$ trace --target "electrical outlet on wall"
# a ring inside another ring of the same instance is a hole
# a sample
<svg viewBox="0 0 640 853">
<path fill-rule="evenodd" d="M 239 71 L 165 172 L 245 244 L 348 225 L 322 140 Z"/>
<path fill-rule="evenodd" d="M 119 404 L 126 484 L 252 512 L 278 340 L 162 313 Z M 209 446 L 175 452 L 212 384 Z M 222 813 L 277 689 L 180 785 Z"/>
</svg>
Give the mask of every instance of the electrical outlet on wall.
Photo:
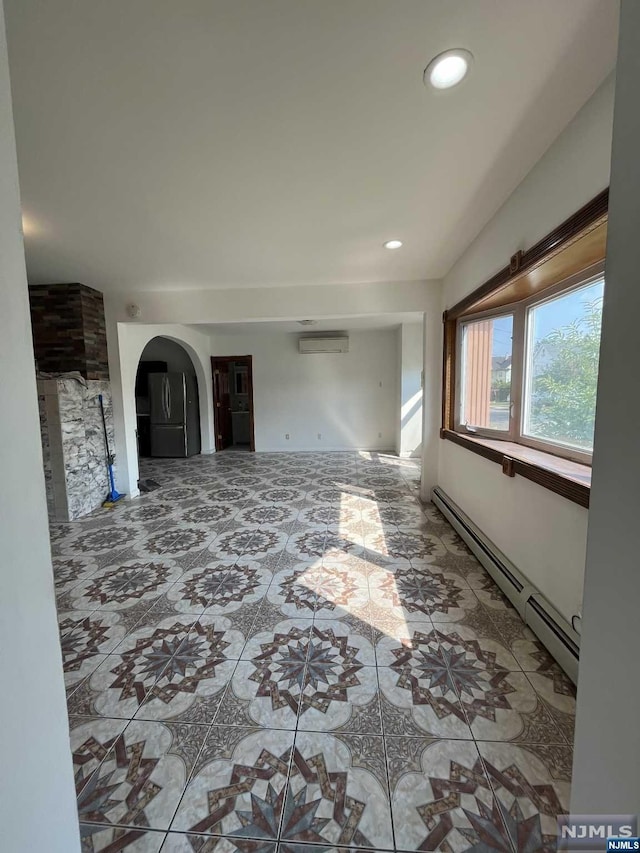
<svg viewBox="0 0 640 853">
<path fill-rule="evenodd" d="M 317 436 L 318 440 L 321 440 L 322 437 L 321 433 L 318 433 Z"/>
<path fill-rule="evenodd" d="M 290 434 L 288 433 L 286 434 L 285 435 L 285 439 L 288 440 L 290 439 Z"/>
<path fill-rule="evenodd" d="M 382 437 L 382 432 L 379 432 L 378 434 L 378 438 L 381 439 Z"/>
</svg>

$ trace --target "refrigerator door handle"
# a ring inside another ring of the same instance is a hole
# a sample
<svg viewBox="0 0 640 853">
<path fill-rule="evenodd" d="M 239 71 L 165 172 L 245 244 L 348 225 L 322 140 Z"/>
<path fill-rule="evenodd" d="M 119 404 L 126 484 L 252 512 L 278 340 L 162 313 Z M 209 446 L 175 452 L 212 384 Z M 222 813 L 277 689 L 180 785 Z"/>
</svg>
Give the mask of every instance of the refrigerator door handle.
<svg viewBox="0 0 640 853">
<path fill-rule="evenodd" d="M 170 420 L 169 419 L 168 398 L 168 377 L 165 375 L 163 378 L 163 409 L 166 421 Z"/>
<path fill-rule="evenodd" d="M 169 420 L 171 417 L 171 384 L 167 376 L 167 414 Z"/>
</svg>

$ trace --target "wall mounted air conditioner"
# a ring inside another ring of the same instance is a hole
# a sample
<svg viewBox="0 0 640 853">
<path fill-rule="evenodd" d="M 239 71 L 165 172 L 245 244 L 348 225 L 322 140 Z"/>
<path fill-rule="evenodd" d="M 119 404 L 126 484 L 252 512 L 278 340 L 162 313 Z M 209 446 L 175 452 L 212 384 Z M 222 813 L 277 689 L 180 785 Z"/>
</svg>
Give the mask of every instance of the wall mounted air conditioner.
<svg viewBox="0 0 640 853">
<path fill-rule="evenodd" d="M 349 351 L 349 338 L 345 335 L 340 336 L 310 337 L 299 337 L 299 353 L 304 354 L 331 353 L 345 353 Z"/>
</svg>

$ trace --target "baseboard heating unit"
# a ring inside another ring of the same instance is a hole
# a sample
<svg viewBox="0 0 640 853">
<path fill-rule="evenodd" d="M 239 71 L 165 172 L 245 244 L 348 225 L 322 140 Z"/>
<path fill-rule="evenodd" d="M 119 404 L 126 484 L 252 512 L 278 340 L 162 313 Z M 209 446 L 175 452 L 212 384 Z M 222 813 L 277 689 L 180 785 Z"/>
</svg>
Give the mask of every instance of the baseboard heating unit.
<svg viewBox="0 0 640 853">
<path fill-rule="evenodd" d="M 539 591 L 482 532 L 439 486 L 432 490 L 432 501 L 453 527 L 513 605 L 524 621 L 536 635 L 573 682 L 577 682 L 580 636 L 567 621 Z"/>
</svg>

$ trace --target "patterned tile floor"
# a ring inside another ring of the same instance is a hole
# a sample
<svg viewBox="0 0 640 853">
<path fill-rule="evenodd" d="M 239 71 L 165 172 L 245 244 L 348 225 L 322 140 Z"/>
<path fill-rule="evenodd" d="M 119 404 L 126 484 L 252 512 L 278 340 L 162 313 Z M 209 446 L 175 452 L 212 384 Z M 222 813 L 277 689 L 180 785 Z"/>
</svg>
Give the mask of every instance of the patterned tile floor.
<svg viewBox="0 0 640 853">
<path fill-rule="evenodd" d="M 418 469 L 416 463 L 379 454 L 227 454 L 147 462 L 141 475 L 159 480 L 163 489 L 72 524 L 52 526 L 52 544 L 83 850 L 137 853 L 215 851 L 302 853 L 345 850 L 554 851 L 556 814 L 568 811 L 574 700 L 573 688 L 437 510 L 417 501 Z"/>
</svg>

